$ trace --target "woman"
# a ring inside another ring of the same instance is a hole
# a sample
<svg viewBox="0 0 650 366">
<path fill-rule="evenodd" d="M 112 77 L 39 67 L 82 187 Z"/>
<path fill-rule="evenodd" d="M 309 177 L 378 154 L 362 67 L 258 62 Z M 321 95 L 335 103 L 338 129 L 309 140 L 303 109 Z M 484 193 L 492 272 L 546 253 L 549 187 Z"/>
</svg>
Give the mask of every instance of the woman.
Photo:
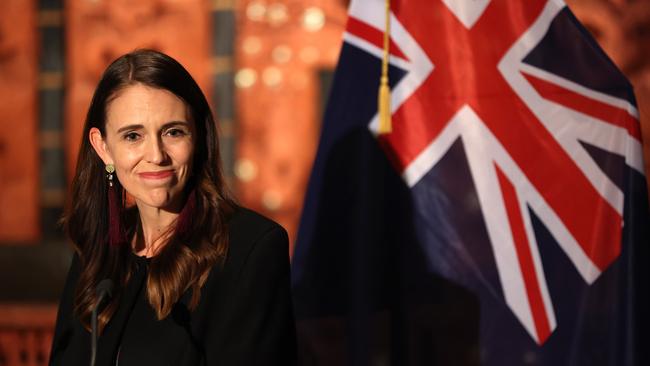
<svg viewBox="0 0 650 366">
<path fill-rule="evenodd" d="M 283 365 L 295 363 L 295 330 L 291 304 L 287 234 L 279 225 L 257 214 L 235 205 L 226 192 L 221 171 L 216 127 L 208 104 L 198 85 L 181 65 L 167 55 L 149 50 L 140 50 L 122 56 L 113 62 L 104 73 L 94 94 L 87 116 L 72 189 L 72 201 L 63 220 L 76 251 L 61 299 L 50 360 L 51 365 L 88 365 L 91 355 L 90 325 L 92 309 L 99 305 L 96 365 Z M 111 298 L 100 303 L 95 288 L 104 279 L 112 280 L 114 288 Z"/>
</svg>

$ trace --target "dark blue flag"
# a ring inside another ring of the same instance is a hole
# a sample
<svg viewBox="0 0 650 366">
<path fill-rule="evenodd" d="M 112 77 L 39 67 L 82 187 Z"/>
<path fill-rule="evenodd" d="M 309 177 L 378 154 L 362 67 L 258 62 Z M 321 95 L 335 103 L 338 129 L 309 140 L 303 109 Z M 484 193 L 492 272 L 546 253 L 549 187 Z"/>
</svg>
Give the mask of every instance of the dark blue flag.
<svg viewBox="0 0 650 366">
<path fill-rule="evenodd" d="M 302 363 L 308 365 L 634 365 L 649 361 L 642 345 L 647 322 L 649 217 L 638 111 L 631 86 L 560 0 L 404 0 L 391 2 L 389 76 L 391 91 L 392 132 L 378 133 L 377 99 L 385 23 L 384 0 L 358 0 L 351 3 L 341 56 L 335 75 L 319 147 L 308 190 L 293 260 L 293 281 Z"/>
</svg>

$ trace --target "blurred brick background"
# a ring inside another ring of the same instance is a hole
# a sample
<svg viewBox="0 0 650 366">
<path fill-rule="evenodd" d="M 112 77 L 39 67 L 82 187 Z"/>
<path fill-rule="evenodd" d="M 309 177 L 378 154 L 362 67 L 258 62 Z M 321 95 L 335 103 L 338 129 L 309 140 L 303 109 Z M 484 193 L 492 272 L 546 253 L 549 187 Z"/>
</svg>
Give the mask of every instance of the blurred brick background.
<svg viewBox="0 0 650 366">
<path fill-rule="evenodd" d="M 85 112 L 97 81 L 108 62 L 123 53 L 142 46 L 161 50 L 180 60 L 196 78 L 210 100 L 219 121 L 224 164 L 230 185 L 241 203 L 277 220 L 288 230 L 294 244 L 304 192 L 317 145 L 321 119 L 346 20 L 347 0 L 3 0 L 0 4 L 0 111 L 2 132 L 0 136 L 0 300 L 0 365 L 45 365 L 56 311 L 56 302 L 69 260 L 70 251 L 58 225 L 74 164 Z M 568 4 L 634 85 L 640 105 L 644 141 L 650 141 L 650 2 L 639 0 L 570 0 Z M 650 160 L 650 144 L 645 147 L 646 165 Z"/>
</svg>

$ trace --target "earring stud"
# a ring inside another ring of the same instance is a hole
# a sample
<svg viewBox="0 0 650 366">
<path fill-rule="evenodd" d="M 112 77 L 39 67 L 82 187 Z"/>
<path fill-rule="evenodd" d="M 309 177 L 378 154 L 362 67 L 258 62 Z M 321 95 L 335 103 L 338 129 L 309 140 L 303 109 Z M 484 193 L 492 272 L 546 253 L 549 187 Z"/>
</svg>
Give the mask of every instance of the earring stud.
<svg viewBox="0 0 650 366">
<path fill-rule="evenodd" d="M 106 164 L 105 169 L 107 173 L 107 180 L 108 178 L 109 186 L 112 187 L 113 185 L 113 173 L 115 172 L 115 168 L 113 164 Z"/>
</svg>

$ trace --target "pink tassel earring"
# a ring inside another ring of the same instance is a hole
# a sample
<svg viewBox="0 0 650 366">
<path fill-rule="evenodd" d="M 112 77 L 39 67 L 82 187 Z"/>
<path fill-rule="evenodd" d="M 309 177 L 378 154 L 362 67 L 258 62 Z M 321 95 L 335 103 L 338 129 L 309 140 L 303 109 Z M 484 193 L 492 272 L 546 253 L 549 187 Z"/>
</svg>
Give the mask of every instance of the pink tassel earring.
<svg viewBox="0 0 650 366">
<path fill-rule="evenodd" d="M 126 240 L 121 221 L 122 207 L 122 200 L 118 199 L 115 187 L 113 181 L 115 169 L 114 164 L 107 164 L 105 168 L 107 175 L 108 185 L 109 223 L 108 241 L 111 246 L 118 246 L 126 242 Z"/>
</svg>

